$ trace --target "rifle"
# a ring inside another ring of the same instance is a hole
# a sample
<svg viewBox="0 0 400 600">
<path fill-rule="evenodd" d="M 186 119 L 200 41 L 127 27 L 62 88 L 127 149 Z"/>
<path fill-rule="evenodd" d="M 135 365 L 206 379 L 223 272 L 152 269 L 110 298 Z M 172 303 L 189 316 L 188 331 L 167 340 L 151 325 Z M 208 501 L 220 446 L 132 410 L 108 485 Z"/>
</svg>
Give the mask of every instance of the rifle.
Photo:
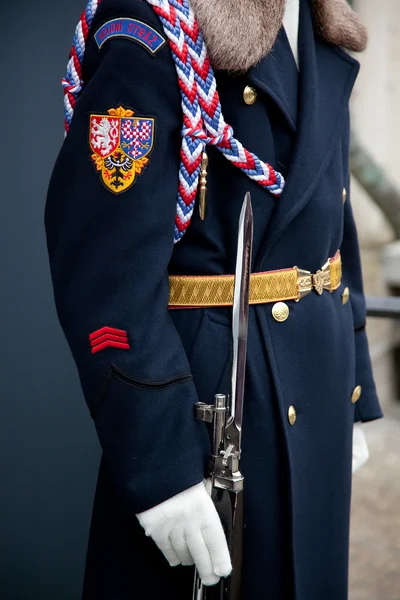
<svg viewBox="0 0 400 600">
<path fill-rule="evenodd" d="M 210 458 L 209 481 L 209 490 L 221 519 L 227 539 L 231 554 L 233 569 L 231 576 L 221 580 L 216 586 L 208 587 L 203 586 L 196 570 L 192 600 L 240 600 L 241 596 L 242 565 L 243 559 L 243 500 L 244 478 L 240 470 L 242 427 L 247 344 L 250 282 L 253 230 L 253 217 L 250 193 L 246 193 L 243 203 L 239 223 L 238 247 L 236 265 L 232 322 L 233 358 L 231 384 L 231 395 L 216 394 L 213 405 L 198 402 L 195 407 L 197 419 L 213 424 L 212 454 Z"/>
</svg>

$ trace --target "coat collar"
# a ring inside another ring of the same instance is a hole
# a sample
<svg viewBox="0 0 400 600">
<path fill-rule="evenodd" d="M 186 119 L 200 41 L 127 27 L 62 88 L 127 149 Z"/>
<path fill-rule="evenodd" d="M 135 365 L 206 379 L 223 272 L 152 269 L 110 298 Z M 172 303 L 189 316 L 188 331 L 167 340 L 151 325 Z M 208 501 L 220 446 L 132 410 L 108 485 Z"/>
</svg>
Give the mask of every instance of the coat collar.
<svg viewBox="0 0 400 600">
<path fill-rule="evenodd" d="M 265 242 L 260 250 L 258 259 L 263 259 L 274 243 L 308 202 L 330 160 L 334 148 L 341 131 L 340 122 L 346 108 L 359 68 L 359 63 L 340 49 L 314 39 L 314 35 L 308 2 L 301 4 L 299 36 L 299 54 L 300 66 L 298 132 L 293 158 L 284 192 L 277 201 L 277 205 L 265 235 Z"/>
<path fill-rule="evenodd" d="M 248 74 L 249 80 L 254 86 L 260 89 L 270 96 L 277 105 L 294 133 L 296 131 L 298 104 L 298 93 L 299 73 L 290 45 L 283 26 L 279 32 L 274 46 L 270 53 L 257 65 L 251 69 Z M 282 78 L 282 73 L 286 74 Z"/>
</svg>

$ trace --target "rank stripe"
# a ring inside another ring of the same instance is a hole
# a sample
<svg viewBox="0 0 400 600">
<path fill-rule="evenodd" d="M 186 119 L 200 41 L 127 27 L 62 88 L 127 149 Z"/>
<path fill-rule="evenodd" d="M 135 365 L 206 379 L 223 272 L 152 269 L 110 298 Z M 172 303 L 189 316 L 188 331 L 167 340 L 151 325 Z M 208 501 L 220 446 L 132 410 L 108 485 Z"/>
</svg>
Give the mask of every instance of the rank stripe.
<svg viewBox="0 0 400 600">
<path fill-rule="evenodd" d="M 128 338 L 125 336 L 119 336 L 111 334 L 104 334 L 104 335 L 90 342 L 91 343 L 91 347 L 93 348 L 102 343 L 106 341 L 113 341 L 123 343 L 128 343 Z"/>
<path fill-rule="evenodd" d="M 123 343 L 111 341 L 106 341 L 99 345 L 92 348 L 92 354 L 98 353 L 99 352 L 109 347 L 114 347 L 122 349 L 127 349 L 129 351 L 130 347 L 128 343 Z"/>
<path fill-rule="evenodd" d="M 105 334 L 114 334 L 114 335 L 127 338 L 127 331 L 114 328 L 107 326 L 105 326 L 98 330 L 97 330 L 89 335 L 89 340 L 91 341 Z"/>
</svg>

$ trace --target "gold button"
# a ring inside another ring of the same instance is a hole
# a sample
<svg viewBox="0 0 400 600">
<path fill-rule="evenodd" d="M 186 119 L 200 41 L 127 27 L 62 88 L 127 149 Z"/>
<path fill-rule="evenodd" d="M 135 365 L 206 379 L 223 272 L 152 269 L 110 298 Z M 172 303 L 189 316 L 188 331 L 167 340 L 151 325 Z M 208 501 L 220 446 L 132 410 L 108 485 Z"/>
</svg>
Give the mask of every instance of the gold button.
<svg viewBox="0 0 400 600">
<path fill-rule="evenodd" d="M 281 302 L 275 303 L 272 309 L 272 314 L 274 319 L 279 322 L 283 322 L 286 321 L 289 316 L 290 310 L 289 312 L 289 308 L 285 303 Z"/>
<path fill-rule="evenodd" d="M 292 425 L 293 426 L 296 422 L 297 418 L 297 414 L 295 409 L 294 406 L 290 406 L 288 412 L 288 418 L 290 425 Z"/>
<path fill-rule="evenodd" d="M 346 287 L 343 292 L 342 295 L 342 304 L 344 305 L 348 302 L 350 295 L 350 291 L 348 287 Z"/>
<path fill-rule="evenodd" d="M 254 104 L 257 98 L 257 92 L 253 87 L 247 86 L 246 86 L 243 93 L 243 98 L 246 104 L 250 105 Z"/>
<path fill-rule="evenodd" d="M 351 402 L 354 404 L 360 399 L 362 391 L 362 387 L 360 386 L 356 386 L 354 390 L 351 398 Z"/>
<path fill-rule="evenodd" d="M 347 192 L 346 188 L 343 188 L 342 193 L 342 199 L 343 205 L 346 201 L 347 197 Z"/>
</svg>

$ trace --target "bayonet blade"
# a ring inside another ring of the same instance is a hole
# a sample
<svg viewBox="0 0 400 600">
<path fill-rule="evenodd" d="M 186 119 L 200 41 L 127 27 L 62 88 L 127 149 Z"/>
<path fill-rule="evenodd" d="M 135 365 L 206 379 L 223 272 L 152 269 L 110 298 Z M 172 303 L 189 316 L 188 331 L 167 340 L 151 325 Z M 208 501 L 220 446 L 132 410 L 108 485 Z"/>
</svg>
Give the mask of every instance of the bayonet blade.
<svg viewBox="0 0 400 600">
<path fill-rule="evenodd" d="M 243 406 L 247 348 L 250 283 L 253 233 L 253 217 L 250 192 L 245 195 L 240 217 L 236 266 L 232 324 L 233 346 L 232 382 L 229 423 L 228 428 L 237 432 L 232 441 L 238 445 L 236 449 L 240 452 L 241 435 L 243 414 Z"/>
<path fill-rule="evenodd" d="M 196 570 L 192 600 L 240 600 L 243 556 L 243 477 L 239 471 L 245 378 L 247 345 L 251 265 L 253 232 L 253 217 L 250 193 L 246 193 L 240 216 L 234 292 L 232 327 L 233 344 L 232 385 L 229 409 L 224 435 L 224 460 L 229 462 L 229 468 L 222 463 L 215 467 L 221 460 L 220 452 L 221 446 L 220 428 L 215 414 L 213 419 L 214 431 L 213 457 L 214 463 L 212 478 L 214 489 L 213 498 L 225 530 L 232 557 L 233 573 L 229 578 L 220 581 L 217 586 L 205 588 Z M 201 420 L 208 421 L 205 417 L 205 406 L 200 403 L 204 414 L 200 416 Z M 214 410 L 218 403 L 218 394 L 215 400 Z"/>
</svg>

